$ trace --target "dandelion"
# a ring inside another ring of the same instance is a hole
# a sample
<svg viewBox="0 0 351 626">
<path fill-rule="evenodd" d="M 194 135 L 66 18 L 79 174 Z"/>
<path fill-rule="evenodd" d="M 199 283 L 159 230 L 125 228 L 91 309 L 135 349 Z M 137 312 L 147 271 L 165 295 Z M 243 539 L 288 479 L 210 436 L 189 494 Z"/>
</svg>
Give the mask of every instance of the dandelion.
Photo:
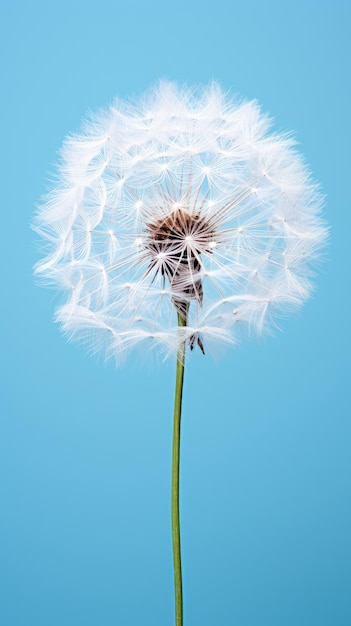
<svg viewBox="0 0 351 626">
<path fill-rule="evenodd" d="M 57 182 L 38 213 L 36 227 L 47 243 L 47 255 L 36 267 L 36 272 L 63 292 L 63 304 L 57 309 L 57 319 L 68 336 L 82 339 L 93 352 L 103 349 L 106 357 L 120 362 L 128 352 L 141 344 L 149 349 L 157 348 L 165 357 L 173 354 L 177 357 L 172 483 L 172 516 L 177 626 L 182 625 L 182 591 L 179 518 L 179 458 L 181 403 L 186 349 L 215 350 L 218 344 L 232 344 L 246 332 L 270 330 L 282 312 L 300 306 L 310 296 L 312 264 L 326 238 L 326 230 L 319 216 L 322 199 L 289 134 L 273 134 L 269 118 L 262 114 L 257 103 L 230 99 L 216 83 L 202 89 L 178 88 L 175 84 L 162 83 L 138 102 L 116 102 L 86 122 L 81 134 L 68 137 L 63 146 Z"/>
</svg>

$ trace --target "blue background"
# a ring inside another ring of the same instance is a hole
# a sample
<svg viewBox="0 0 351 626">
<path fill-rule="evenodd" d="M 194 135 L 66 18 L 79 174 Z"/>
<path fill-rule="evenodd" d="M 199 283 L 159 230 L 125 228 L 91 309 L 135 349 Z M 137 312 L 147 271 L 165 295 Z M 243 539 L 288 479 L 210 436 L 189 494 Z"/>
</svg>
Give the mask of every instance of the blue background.
<svg viewBox="0 0 351 626">
<path fill-rule="evenodd" d="M 186 371 L 182 444 L 182 520 L 186 626 L 347 626 L 351 625 L 350 578 L 350 379 L 350 176 L 349 3 L 345 1 L 273 1 L 109 1 L 1 2 L 2 125 L 1 136 L 2 181 L 1 260 L 2 329 L 1 512 L 0 618 L 4 626 L 164 626 L 173 624 L 173 584 L 169 500 L 174 362 L 141 366 L 134 357 L 120 370 L 87 356 L 81 346 L 67 343 L 52 320 L 56 295 L 33 284 L 32 267 L 38 256 L 30 226 L 34 207 L 44 192 L 64 135 L 79 128 L 82 116 L 120 96 L 139 95 L 160 76 L 191 84 L 216 79 L 226 88 L 258 101 L 275 117 L 276 129 L 295 129 L 300 146 L 327 197 L 325 216 L 331 225 L 331 240 L 316 279 L 316 292 L 301 314 L 283 321 L 283 334 L 246 341 L 217 359 L 195 355 Z"/>
</svg>

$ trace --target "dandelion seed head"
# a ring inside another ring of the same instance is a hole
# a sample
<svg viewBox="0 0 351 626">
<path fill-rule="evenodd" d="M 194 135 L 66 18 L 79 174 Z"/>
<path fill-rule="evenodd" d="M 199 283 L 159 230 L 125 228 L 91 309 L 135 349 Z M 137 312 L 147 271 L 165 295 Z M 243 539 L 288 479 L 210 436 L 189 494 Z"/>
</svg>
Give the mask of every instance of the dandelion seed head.
<svg viewBox="0 0 351 626">
<path fill-rule="evenodd" d="M 310 295 L 312 266 L 327 237 L 327 231 L 320 217 L 322 198 L 290 135 L 272 133 L 270 122 L 255 102 L 238 102 L 224 94 L 218 85 L 212 84 L 202 89 L 180 88 L 171 83 L 161 82 L 158 87 L 135 103 L 115 101 L 114 105 L 86 122 L 80 134 L 70 136 L 64 143 L 57 182 L 38 211 L 36 227 L 43 239 L 47 256 L 36 265 L 36 272 L 61 290 L 63 301 L 55 316 L 70 337 L 81 337 L 95 351 L 103 349 L 106 355 L 120 361 L 128 351 L 140 344 L 158 348 L 165 356 L 178 353 L 180 341 L 186 339 L 191 349 L 197 347 L 204 351 L 207 344 L 235 343 L 240 335 L 253 330 L 260 333 L 273 327 L 280 313 L 300 306 Z M 177 325 L 177 313 L 184 317 L 187 325 L 180 334 Z"/>
</svg>

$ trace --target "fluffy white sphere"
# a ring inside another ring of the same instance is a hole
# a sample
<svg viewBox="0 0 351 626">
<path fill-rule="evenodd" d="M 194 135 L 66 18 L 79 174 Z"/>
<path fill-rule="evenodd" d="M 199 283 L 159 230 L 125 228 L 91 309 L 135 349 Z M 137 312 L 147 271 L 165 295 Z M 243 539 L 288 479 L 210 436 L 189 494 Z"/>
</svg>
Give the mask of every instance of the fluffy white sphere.
<svg viewBox="0 0 351 626">
<path fill-rule="evenodd" d="M 198 91 L 163 82 L 136 103 L 117 102 L 85 123 L 81 134 L 68 137 L 64 143 L 57 183 L 38 212 L 36 227 L 49 245 L 47 257 L 37 265 L 36 271 L 62 289 L 64 302 L 58 309 L 57 318 L 68 335 L 82 337 L 94 351 L 102 347 L 107 355 L 118 359 L 141 341 L 148 347 L 160 346 L 166 355 L 177 352 L 180 342 L 187 338 L 191 347 L 234 341 L 241 330 L 252 328 L 259 332 L 269 327 L 279 311 L 301 304 L 310 294 L 310 265 L 326 238 L 326 230 L 319 217 L 321 197 L 290 136 L 270 133 L 270 123 L 256 102 L 238 102 L 227 97 L 216 83 Z M 180 331 L 177 324 L 177 312 L 183 316 L 187 325 Z"/>
</svg>

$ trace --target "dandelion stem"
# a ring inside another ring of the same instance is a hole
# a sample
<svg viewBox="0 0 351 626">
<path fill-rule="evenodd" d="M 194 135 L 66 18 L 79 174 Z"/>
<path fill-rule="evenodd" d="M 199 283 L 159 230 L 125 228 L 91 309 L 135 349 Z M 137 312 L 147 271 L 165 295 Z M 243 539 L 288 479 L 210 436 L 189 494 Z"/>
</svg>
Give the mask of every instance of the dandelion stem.
<svg viewBox="0 0 351 626">
<path fill-rule="evenodd" d="M 176 626 L 183 626 L 183 620 L 182 578 L 181 555 L 180 528 L 179 505 L 179 479 L 180 457 L 180 441 L 182 400 L 184 373 L 185 341 L 180 346 L 180 351 L 177 358 L 174 410 L 173 448 L 172 453 L 172 488 L 171 501 L 172 523 L 172 534 L 173 550 L 174 572 L 175 608 L 175 622 Z M 178 312 L 178 327 L 185 327 L 188 321 Z"/>
</svg>

